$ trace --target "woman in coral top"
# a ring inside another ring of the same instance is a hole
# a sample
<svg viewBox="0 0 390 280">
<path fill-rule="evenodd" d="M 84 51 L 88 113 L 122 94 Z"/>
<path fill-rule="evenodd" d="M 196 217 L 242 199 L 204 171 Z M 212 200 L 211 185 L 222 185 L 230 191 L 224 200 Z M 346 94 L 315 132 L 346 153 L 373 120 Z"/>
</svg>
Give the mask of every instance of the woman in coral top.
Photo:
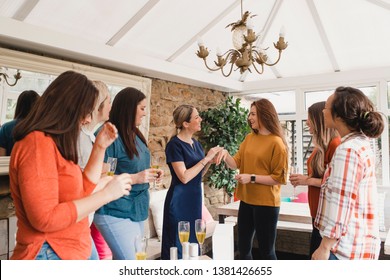
<svg viewBox="0 0 390 280">
<path fill-rule="evenodd" d="M 307 162 L 308 175 L 298 174 L 294 174 L 290 175 L 290 181 L 293 186 L 304 185 L 308 185 L 308 200 L 313 224 L 316 216 L 319 201 L 320 189 L 323 175 L 328 164 L 330 163 L 334 153 L 341 140 L 336 130 L 332 128 L 326 128 L 322 111 L 325 107 L 325 102 L 317 102 L 310 106 L 308 110 L 308 118 L 306 123 L 313 138 L 314 149 Z M 322 239 L 318 229 L 313 226 L 311 237 L 309 256 L 319 247 Z"/>
<path fill-rule="evenodd" d="M 77 143 L 81 125 L 86 124 L 91 121 L 91 113 L 97 101 L 98 91 L 86 76 L 72 71 L 67 71 L 56 78 L 48 87 L 27 117 L 17 124 L 14 131 L 14 135 L 16 142 L 11 155 L 10 166 L 10 184 L 11 194 L 15 204 L 17 223 L 16 245 L 11 259 L 89 259 L 91 254 L 91 240 L 88 219 L 88 214 L 111 201 L 129 193 L 131 181 L 130 176 L 126 174 L 107 179 L 99 183 L 101 189 L 92 194 L 100 178 L 105 150 L 117 137 L 117 129 L 111 124 L 107 123 L 97 137 L 89 160 L 83 173 L 77 164 L 78 160 L 78 147 Z"/>
<path fill-rule="evenodd" d="M 272 103 L 266 99 L 260 99 L 251 104 L 248 121 L 253 133 L 248 134 L 234 157 L 230 156 L 226 150 L 221 151 L 221 155 L 216 161 L 218 164 L 221 157 L 230 169 L 240 169 L 240 174 L 236 175 L 238 186 L 236 190 L 236 195 L 240 200 L 240 204 L 238 214 L 238 246 L 241 259 L 252 259 L 252 244 L 255 233 L 258 241 L 260 257 L 262 259 L 276 259 L 275 247 L 277 224 L 280 207 L 280 199 L 281 185 L 286 184 L 286 180 L 288 164 L 288 152 L 287 143 L 275 109 Z"/>
</svg>

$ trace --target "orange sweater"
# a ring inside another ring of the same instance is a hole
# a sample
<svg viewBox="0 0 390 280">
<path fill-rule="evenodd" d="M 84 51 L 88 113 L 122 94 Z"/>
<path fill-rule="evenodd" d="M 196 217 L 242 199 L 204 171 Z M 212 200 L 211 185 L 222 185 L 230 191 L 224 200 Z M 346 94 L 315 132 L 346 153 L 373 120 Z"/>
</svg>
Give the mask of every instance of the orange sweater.
<svg viewBox="0 0 390 280">
<path fill-rule="evenodd" d="M 79 166 L 70 161 L 64 159 L 60 153 L 53 139 L 42 132 L 35 131 L 29 134 L 23 139 L 15 144 L 11 155 L 10 168 L 10 187 L 16 210 L 18 228 L 16 238 L 17 243 L 11 259 L 35 259 L 43 243 L 47 241 L 61 259 L 87 259 L 91 253 L 91 238 L 87 218 L 76 223 L 77 211 L 73 201 L 89 195 L 96 186 L 86 178 L 82 173 Z"/>
</svg>

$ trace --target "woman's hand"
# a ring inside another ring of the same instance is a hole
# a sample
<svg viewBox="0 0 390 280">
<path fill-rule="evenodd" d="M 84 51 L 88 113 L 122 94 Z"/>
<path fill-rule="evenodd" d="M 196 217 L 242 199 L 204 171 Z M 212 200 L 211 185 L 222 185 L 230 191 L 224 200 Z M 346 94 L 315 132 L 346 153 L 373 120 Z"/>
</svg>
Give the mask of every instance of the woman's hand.
<svg viewBox="0 0 390 280">
<path fill-rule="evenodd" d="M 251 179 L 251 175 L 249 174 L 237 174 L 236 176 L 235 174 L 235 179 L 241 184 L 246 184 L 250 183 Z"/>
<path fill-rule="evenodd" d="M 208 152 L 205 158 L 205 159 L 207 162 L 208 163 L 213 163 L 216 161 L 213 161 L 214 159 L 217 155 L 219 153 L 223 150 L 223 147 L 216 146 L 216 147 L 211 148 Z"/>
<path fill-rule="evenodd" d="M 307 182 L 308 176 L 300 174 L 291 174 L 290 177 L 290 183 L 294 186 L 303 185 L 307 185 Z"/>
<path fill-rule="evenodd" d="M 155 169 L 155 171 L 157 174 L 156 182 L 159 183 L 161 182 L 164 175 L 164 171 L 161 169 Z"/>
<path fill-rule="evenodd" d="M 216 156 L 214 159 L 215 163 L 216 164 L 218 165 L 222 162 L 220 161 L 225 161 L 226 158 L 228 154 L 228 151 L 227 150 L 223 148 Z"/>
<path fill-rule="evenodd" d="M 104 179 L 108 181 L 106 185 L 102 191 L 106 193 L 110 197 L 110 201 L 116 200 L 117 199 L 123 196 L 128 195 L 131 189 L 131 184 L 133 183 L 131 178 L 131 174 L 124 173 L 119 175 L 115 176 L 110 180 L 106 179 Z"/>
<path fill-rule="evenodd" d="M 312 255 L 311 259 L 314 260 L 328 260 L 330 255 L 330 251 L 320 246 Z"/>
<path fill-rule="evenodd" d="M 161 171 L 163 174 L 163 171 L 159 169 L 155 169 L 151 168 L 150 169 L 146 169 L 138 173 L 130 175 L 136 178 L 133 180 L 135 184 L 140 184 L 152 182 L 156 181 L 159 176 L 159 173 L 157 172 Z"/>
<path fill-rule="evenodd" d="M 108 122 L 106 122 L 103 126 L 103 127 L 98 134 L 95 141 L 95 145 L 103 149 L 105 149 L 111 145 L 115 140 L 118 136 L 118 132 L 116 128 L 112 123 Z"/>
</svg>

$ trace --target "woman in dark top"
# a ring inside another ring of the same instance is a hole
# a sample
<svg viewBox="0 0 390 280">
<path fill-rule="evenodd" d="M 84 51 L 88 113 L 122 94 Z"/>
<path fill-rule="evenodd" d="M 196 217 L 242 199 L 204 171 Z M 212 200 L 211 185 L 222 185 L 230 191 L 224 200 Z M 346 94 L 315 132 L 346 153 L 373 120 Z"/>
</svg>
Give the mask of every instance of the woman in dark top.
<svg viewBox="0 0 390 280">
<path fill-rule="evenodd" d="M 17 101 L 13 120 L 4 124 L 0 129 L 0 156 L 10 156 L 13 146 L 14 146 L 13 131 L 14 128 L 18 122 L 26 117 L 39 97 L 38 93 L 33 90 L 26 90 L 21 93 L 18 98 Z"/>
<path fill-rule="evenodd" d="M 193 134 L 201 130 L 201 124 L 202 120 L 194 106 L 182 105 L 174 110 L 173 117 L 177 132 L 169 141 L 166 148 L 166 155 L 167 161 L 172 177 L 172 181 L 166 197 L 164 208 L 162 243 L 162 250 L 161 259 L 170 259 L 170 247 L 178 247 L 178 257 L 182 258 L 182 249 L 178 235 L 178 221 L 190 221 L 190 237 L 189 242 L 193 243 L 197 243 L 195 232 L 195 220 L 202 218 L 202 193 L 201 186 L 202 176 L 207 170 L 217 153 L 222 150 L 222 147 L 215 147 L 211 149 L 205 158 L 203 149 L 200 143 L 193 138 Z"/>
</svg>

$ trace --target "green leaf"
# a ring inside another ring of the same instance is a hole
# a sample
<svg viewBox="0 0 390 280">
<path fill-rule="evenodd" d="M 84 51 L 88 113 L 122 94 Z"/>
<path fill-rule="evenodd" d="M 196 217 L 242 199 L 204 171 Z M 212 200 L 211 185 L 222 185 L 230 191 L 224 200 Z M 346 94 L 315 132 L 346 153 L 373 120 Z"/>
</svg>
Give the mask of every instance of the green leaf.
<svg viewBox="0 0 390 280">
<path fill-rule="evenodd" d="M 227 149 L 230 154 L 233 155 L 237 152 L 239 146 L 246 136 L 250 131 L 247 122 L 247 118 L 250 110 L 240 107 L 241 101 L 238 97 L 235 101 L 232 97 L 228 97 L 224 103 L 215 108 L 211 108 L 200 113 L 201 118 L 203 119 L 202 128 L 199 139 L 206 151 L 217 145 L 222 146 Z M 217 166 L 213 165 L 209 170 L 209 174 L 210 186 L 214 187 L 218 189 L 224 188 L 231 197 L 236 186 L 236 182 L 234 178 L 235 171 L 229 169 L 223 164 Z"/>
</svg>

